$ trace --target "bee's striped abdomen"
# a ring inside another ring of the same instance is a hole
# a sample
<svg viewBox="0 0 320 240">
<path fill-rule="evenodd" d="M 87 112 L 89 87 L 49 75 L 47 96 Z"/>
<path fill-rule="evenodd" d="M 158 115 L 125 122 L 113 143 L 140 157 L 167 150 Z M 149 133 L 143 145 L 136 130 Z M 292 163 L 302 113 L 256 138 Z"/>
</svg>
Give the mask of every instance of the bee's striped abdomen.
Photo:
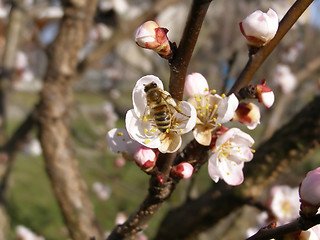
<svg viewBox="0 0 320 240">
<path fill-rule="evenodd" d="M 164 103 L 161 104 L 157 105 L 156 105 L 152 107 L 155 123 L 157 127 L 161 132 L 165 132 L 166 130 L 170 128 L 171 122 L 171 116 L 168 105 Z"/>
</svg>

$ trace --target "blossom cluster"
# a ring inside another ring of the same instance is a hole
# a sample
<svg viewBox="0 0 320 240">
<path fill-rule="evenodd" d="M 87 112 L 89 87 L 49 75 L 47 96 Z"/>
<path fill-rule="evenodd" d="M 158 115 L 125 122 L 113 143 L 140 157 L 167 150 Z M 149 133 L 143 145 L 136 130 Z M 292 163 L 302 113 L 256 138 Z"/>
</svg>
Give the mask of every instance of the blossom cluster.
<svg viewBox="0 0 320 240">
<path fill-rule="evenodd" d="M 186 76 L 184 92 L 188 101 L 178 101 L 172 98 L 169 92 L 165 91 L 161 80 L 153 75 L 143 76 L 137 81 L 132 93 L 133 108 L 126 113 L 125 122 L 126 129 L 113 129 L 108 132 L 107 139 L 110 147 L 114 152 L 121 153 L 127 160 L 134 160 L 139 167 L 146 172 L 151 173 L 156 170 L 156 163 L 159 153 L 173 153 L 178 151 L 182 144 L 182 135 L 192 131 L 194 139 L 200 144 L 210 148 L 210 154 L 208 167 L 209 175 L 215 182 L 222 178 L 228 185 L 240 185 L 244 179 L 242 171 L 244 163 L 252 160 L 254 152 L 251 148 L 254 143 L 253 137 L 236 127 L 228 129 L 225 125 L 232 121 L 244 124 L 250 129 L 255 129 L 260 122 L 260 111 L 258 106 L 251 102 L 239 102 L 238 97 L 234 94 L 229 95 L 219 94 L 214 90 L 210 90 L 208 83 L 204 76 L 199 73 L 193 73 Z M 247 18 L 240 24 L 241 30 L 249 42 L 263 46 L 269 42 L 275 34 L 277 27 L 272 23 L 279 22 L 274 11 L 270 9 L 267 14 L 257 12 Z M 152 50 L 159 54 L 162 58 L 170 59 L 173 53 L 172 44 L 166 35 L 169 30 L 159 26 L 155 21 L 147 21 L 138 28 L 135 35 L 135 40 L 138 46 Z M 266 86 L 265 80 L 260 84 L 256 85 L 254 98 L 265 104 L 268 108 L 272 106 L 274 99 L 273 91 Z M 172 167 L 171 177 L 187 178 L 191 176 L 193 171 L 192 163 L 184 162 Z M 254 30 L 254 24 L 265 29 Z"/>
</svg>

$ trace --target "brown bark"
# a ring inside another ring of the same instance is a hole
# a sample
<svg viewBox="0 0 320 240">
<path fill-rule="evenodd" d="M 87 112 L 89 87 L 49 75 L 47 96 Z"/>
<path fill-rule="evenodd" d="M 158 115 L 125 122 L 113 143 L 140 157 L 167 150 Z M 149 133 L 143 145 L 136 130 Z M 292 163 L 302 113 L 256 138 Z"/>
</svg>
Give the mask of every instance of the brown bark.
<svg viewBox="0 0 320 240">
<path fill-rule="evenodd" d="M 85 41 L 91 24 L 96 7 L 97 1 L 83 0 L 72 0 L 68 1 L 63 1 L 64 9 L 64 16 L 62 20 L 59 34 L 49 50 L 49 64 L 44 81 L 44 85 L 40 95 L 40 104 L 38 109 L 39 131 L 39 136 L 44 153 L 46 169 L 71 237 L 74 240 L 81 240 L 93 238 L 101 239 L 101 235 L 96 224 L 93 208 L 88 196 L 86 185 L 80 174 L 78 163 L 73 150 L 68 121 L 68 115 L 72 101 L 72 81 L 75 76 L 76 70 L 78 53 Z"/>
<path fill-rule="evenodd" d="M 256 152 L 252 161 L 245 166 L 245 180 L 243 184 L 237 187 L 228 187 L 222 183 L 216 184 L 200 197 L 186 203 L 175 209 L 171 210 L 163 220 L 158 233 L 155 239 L 193 239 L 196 234 L 212 226 L 236 209 L 244 205 L 246 201 L 244 199 L 254 198 L 258 197 L 264 188 L 269 184 L 273 182 L 280 173 L 289 168 L 294 164 L 302 161 L 315 151 L 320 145 L 320 110 L 320 97 L 317 97 L 288 123 L 274 134 L 272 138 L 260 145 Z"/>
</svg>

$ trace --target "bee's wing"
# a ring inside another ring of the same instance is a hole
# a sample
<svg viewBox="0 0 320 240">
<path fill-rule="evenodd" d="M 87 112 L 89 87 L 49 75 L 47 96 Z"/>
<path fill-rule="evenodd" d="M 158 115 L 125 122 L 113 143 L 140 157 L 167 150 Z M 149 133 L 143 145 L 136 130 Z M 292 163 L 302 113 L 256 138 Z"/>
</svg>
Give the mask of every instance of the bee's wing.
<svg viewBox="0 0 320 240">
<path fill-rule="evenodd" d="M 164 90 L 160 89 L 159 90 L 161 93 L 162 97 L 169 106 L 176 107 L 177 105 L 176 101 L 171 97 L 170 93 Z"/>
</svg>

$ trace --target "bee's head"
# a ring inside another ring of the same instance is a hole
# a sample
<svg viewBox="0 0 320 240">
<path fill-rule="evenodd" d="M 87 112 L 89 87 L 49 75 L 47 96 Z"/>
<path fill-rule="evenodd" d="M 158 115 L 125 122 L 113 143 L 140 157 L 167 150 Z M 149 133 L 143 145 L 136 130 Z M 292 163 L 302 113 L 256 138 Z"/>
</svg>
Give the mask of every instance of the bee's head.
<svg viewBox="0 0 320 240">
<path fill-rule="evenodd" d="M 147 92 L 151 89 L 157 88 L 157 84 L 154 82 L 152 82 L 146 85 L 144 85 L 144 91 Z"/>
</svg>

